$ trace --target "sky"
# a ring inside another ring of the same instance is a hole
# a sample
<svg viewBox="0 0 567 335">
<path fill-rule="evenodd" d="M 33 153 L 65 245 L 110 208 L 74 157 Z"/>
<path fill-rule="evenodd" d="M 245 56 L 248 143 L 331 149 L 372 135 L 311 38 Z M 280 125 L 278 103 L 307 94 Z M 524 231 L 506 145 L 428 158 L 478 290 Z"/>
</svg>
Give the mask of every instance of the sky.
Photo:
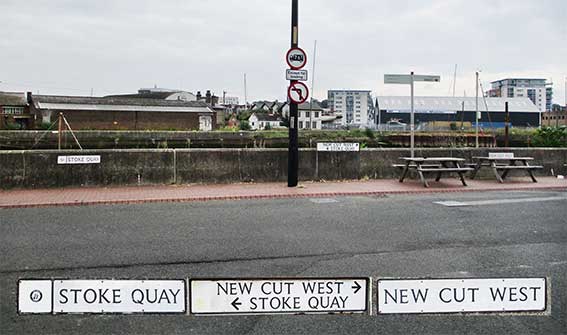
<svg viewBox="0 0 567 335">
<path fill-rule="evenodd" d="M 291 0 L 221 0 L 207 1 L 185 0 L 0 0 L 0 51 L 0 91 L 29 91 L 45 94 L 100 96 L 135 92 L 142 87 L 163 87 L 193 92 L 211 90 L 217 95 L 237 96 L 244 100 L 244 73 L 247 79 L 248 101 L 286 99 L 285 55 L 290 45 Z M 454 72 L 457 64 L 456 96 L 475 96 L 475 73 L 478 69 L 484 90 L 489 90 L 491 81 L 513 77 L 544 78 L 554 82 L 554 102 L 564 104 L 567 75 L 567 0 L 355 0 L 299 0 L 299 44 L 308 54 L 309 85 L 317 99 L 325 99 L 329 89 L 360 89 L 373 91 L 373 95 L 410 95 L 406 85 L 385 85 L 382 80 L 385 73 L 408 73 L 441 75 L 441 83 L 416 85 L 416 96 L 452 96 Z"/>
</svg>

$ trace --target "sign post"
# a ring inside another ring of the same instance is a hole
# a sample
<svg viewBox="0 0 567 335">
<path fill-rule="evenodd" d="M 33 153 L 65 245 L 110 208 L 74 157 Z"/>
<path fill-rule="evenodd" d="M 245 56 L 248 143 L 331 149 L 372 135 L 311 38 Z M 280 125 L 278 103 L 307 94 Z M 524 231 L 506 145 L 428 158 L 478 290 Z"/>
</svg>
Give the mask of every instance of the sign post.
<svg viewBox="0 0 567 335">
<path fill-rule="evenodd" d="M 410 85 L 411 97 L 410 127 L 411 133 L 410 145 L 411 149 L 411 157 L 414 157 L 415 137 L 415 130 L 414 107 L 414 84 L 416 81 L 423 82 L 440 82 L 440 76 L 430 75 L 416 75 L 411 71 L 410 75 L 406 75 L 386 74 L 384 77 L 384 84 L 401 84 Z"/>
<path fill-rule="evenodd" d="M 296 187 L 298 183 L 299 150 L 298 147 L 298 104 L 290 100 L 289 127 L 288 167 L 288 187 Z M 286 56 L 286 60 L 291 67 L 292 65 L 294 70 L 300 70 L 306 63 L 306 57 L 301 58 L 301 53 L 298 47 L 298 0 L 292 0 L 291 36 L 291 49 Z M 290 80 L 290 87 L 294 85 L 298 81 Z"/>
</svg>

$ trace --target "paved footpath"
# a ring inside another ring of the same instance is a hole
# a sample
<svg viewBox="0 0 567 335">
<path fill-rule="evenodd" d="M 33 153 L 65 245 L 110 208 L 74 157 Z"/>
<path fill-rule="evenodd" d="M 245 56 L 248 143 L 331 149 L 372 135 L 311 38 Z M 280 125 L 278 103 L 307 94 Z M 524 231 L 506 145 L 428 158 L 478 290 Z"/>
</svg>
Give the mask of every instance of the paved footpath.
<svg viewBox="0 0 567 335">
<path fill-rule="evenodd" d="M 525 178 L 518 178 L 507 180 L 504 184 L 500 184 L 493 180 L 470 180 L 466 182 L 470 185 L 464 188 L 458 179 L 446 179 L 441 182 L 432 182 L 429 188 L 424 188 L 420 182 L 415 180 L 407 180 L 403 184 L 394 179 L 382 180 L 327 182 L 303 182 L 296 188 L 288 188 L 286 183 L 247 183 L 219 185 L 174 185 L 164 186 L 94 187 L 0 191 L 0 208 L 15 208 L 80 205 L 115 204 L 123 204 L 153 202 L 176 202 L 222 200 L 316 197 L 371 195 L 479 191 L 562 189 L 567 190 L 567 180 L 562 180 L 550 177 L 540 177 L 538 183 L 533 183 Z"/>
</svg>

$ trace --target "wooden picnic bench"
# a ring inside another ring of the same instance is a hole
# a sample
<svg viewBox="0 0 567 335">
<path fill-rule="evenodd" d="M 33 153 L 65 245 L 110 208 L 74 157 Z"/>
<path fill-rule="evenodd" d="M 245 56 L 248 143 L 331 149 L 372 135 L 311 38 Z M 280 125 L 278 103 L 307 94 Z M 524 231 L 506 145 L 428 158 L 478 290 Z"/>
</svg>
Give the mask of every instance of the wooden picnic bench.
<svg viewBox="0 0 567 335">
<path fill-rule="evenodd" d="M 534 183 L 538 183 L 532 171 L 539 169 L 543 169 L 543 166 L 530 165 L 529 161 L 533 161 L 533 157 L 474 157 L 472 158 L 477 161 L 474 164 L 474 170 L 471 174 L 471 179 L 475 178 L 479 170 L 483 167 L 490 167 L 499 183 L 503 183 L 510 171 L 517 170 L 525 171 L 531 178 Z M 520 165 L 516 164 L 519 162 L 523 164 Z M 502 174 L 499 173 L 503 170 Z"/>
<path fill-rule="evenodd" d="M 403 182 L 407 175 L 410 169 L 415 169 L 417 172 L 424 187 L 430 187 L 423 173 L 436 173 L 437 175 L 435 180 L 438 182 L 441 180 L 443 173 L 456 173 L 458 174 L 463 185 L 467 186 L 465 179 L 463 174 L 470 171 L 473 171 L 473 168 L 467 167 L 462 167 L 460 164 L 465 161 L 464 159 L 451 157 L 431 157 L 427 158 L 421 157 L 402 157 L 401 159 L 405 161 L 405 164 L 394 164 L 394 167 L 402 167 L 403 169 L 399 182 Z"/>
</svg>

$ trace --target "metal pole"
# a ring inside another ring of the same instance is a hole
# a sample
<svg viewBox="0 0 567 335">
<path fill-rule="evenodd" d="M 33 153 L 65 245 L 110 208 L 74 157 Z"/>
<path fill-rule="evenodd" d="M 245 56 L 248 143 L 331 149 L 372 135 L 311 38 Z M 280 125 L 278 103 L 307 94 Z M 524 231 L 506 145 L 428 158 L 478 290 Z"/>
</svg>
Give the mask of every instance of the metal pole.
<svg viewBox="0 0 567 335">
<path fill-rule="evenodd" d="M 414 107 L 414 72 L 411 72 L 411 78 L 410 82 L 411 92 L 411 104 L 410 125 L 410 129 L 411 133 L 410 138 L 411 156 L 412 158 L 414 157 L 415 135 L 415 128 Z"/>
<path fill-rule="evenodd" d="M 245 103 L 245 110 L 248 110 L 247 95 L 247 82 L 246 73 L 244 73 L 244 87 Z"/>
<path fill-rule="evenodd" d="M 298 149 L 298 105 L 290 100 L 289 130 L 288 168 L 288 187 L 296 187 L 298 183 L 299 150 Z M 291 48 L 298 47 L 298 0 L 292 0 L 292 9 L 291 32 Z M 291 86 L 295 81 L 290 81 Z"/>
<path fill-rule="evenodd" d="M 312 72 L 311 91 L 310 110 L 310 118 L 309 123 L 310 121 L 310 126 L 307 128 L 313 129 L 312 125 L 313 113 L 313 102 L 314 92 L 315 72 L 315 64 L 317 45 L 317 40 L 315 40 L 314 43 L 313 63 Z"/>
<path fill-rule="evenodd" d="M 62 115 L 63 115 L 60 111 L 58 118 L 58 150 L 61 150 L 61 142 L 62 124 Z"/>
<path fill-rule="evenodd" d="M 378 100 L 376 97 L 376 101 L 375 108 L 376 106 L 376 111 L 378 114 L 378 129 L 381 134 L 381 114 L 379 106 Z"/>
<path fill-rule="evenodd" d="M 510 120 L 509 109 L 509 103 L 507 102 L 505 102 L 505 147 L 508 148 L 509 146 L 509 124 Z"/>
<path fill-rule="evenodd" d="M 479 105 L 478 101 L 479 87 L 478 82 L 479 84 L 479 74 L 480 73 L 476 72 L 476 106 L 475 121 L 476 119 L 475 126 L 475 147 L 479 149 Z"/>
</svg>

